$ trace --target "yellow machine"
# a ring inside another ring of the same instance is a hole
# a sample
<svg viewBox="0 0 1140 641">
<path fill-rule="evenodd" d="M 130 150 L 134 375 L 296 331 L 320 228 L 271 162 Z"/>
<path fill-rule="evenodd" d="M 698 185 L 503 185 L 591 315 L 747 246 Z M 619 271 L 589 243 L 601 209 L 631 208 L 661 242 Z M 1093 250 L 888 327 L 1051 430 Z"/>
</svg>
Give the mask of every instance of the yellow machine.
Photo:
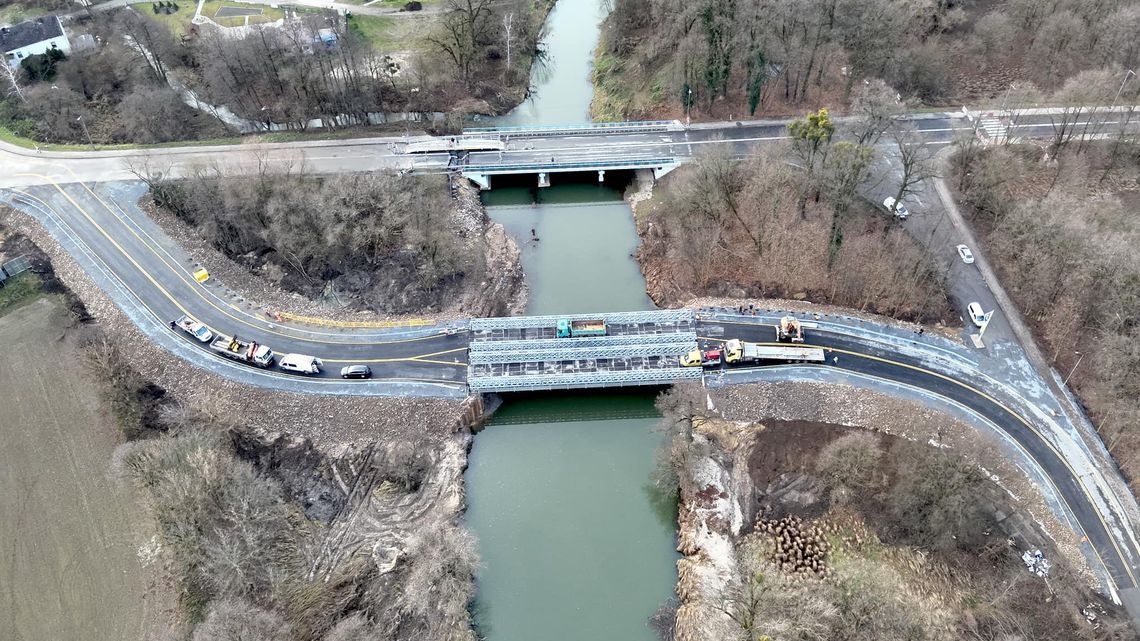
<svg viewBox="0 0 1140 641">
<path fill-rule="evenodd" d="M 777 327 L 777 338 L 779 342 L 785 342 L 800 343 L 804 342 L 803 327 L 799 320 L 790 316 L 786 316 L 781 318 Z"/>
</svg>

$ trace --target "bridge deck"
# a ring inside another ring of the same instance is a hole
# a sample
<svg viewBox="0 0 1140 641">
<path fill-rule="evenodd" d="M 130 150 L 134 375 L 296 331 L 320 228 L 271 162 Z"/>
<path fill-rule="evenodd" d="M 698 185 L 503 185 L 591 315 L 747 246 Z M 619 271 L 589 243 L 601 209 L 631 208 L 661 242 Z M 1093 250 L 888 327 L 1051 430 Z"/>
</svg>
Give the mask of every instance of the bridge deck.
<svg viewBox="0 0 1140 641">
<path fill-rule="evenodd" d="M 468 385 L 473 392 L 517 391 L 667 384 L 680 379 L 700 377 L 700 368 L 680 368 L 678 357 L 697 347 L 693 315 L 687 310 L 597 315 L 607 321 L 607 336 L 556 338 L 555 326 L 559 317 L 540 317 L 501 319 L 480 319 L 472 321 L 468 376 Z M 572 316 L 571 318 L 592 318 L 587 316 Z"/>
</svg>

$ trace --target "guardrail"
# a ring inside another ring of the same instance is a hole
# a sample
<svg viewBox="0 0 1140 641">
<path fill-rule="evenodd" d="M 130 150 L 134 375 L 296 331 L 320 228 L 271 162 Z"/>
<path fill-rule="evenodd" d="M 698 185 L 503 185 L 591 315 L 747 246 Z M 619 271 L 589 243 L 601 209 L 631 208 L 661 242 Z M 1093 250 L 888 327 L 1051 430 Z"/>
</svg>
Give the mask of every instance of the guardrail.
<svg viewBox="0 0 1140 641">
<path fill-rule="evenodd" d="M 675 158 L 651 157 L 631 157 L 617 160 L 581 161 L 541 163 L 497 164 L 483 165 L 469 164 L 462 167 L 460 171 L 475 173 L 505 173 L 516 172 L 521 173 L 538 171 L 545 172 L 562 169 L 575 169 L 592 170 L 609 168 L 652 167 L 669 165 L 677 162 Z"/>
<path fill-rule="evenodd" d="M 471 343 L 472 353 L 485 353 L 523 350 L 530 351 L 565 348 L 569 346 L 584 348 L 597 348 L 606 349 L 625 346 L 658 345 L 697 340 L 695 332 L 686 331 L 657 334 L 626 334 L 591 337 L 576 337 L 569 341 L 565 338 L 525 339 L 489 339 L 477 337 Z"/>
<path fill-rule="evenodd" d="M 613 133 L 617 131 L 626 131 L 649 132 L 681 128 L 680 122 L 676 120 L 660 120 L 658 121 L 637 121 L 594 123 L 583 123 L 559 125 L 506 126 L 502 127 L 468 128 L 463 130 L 463 134 L 494 134 L 498 133 L 514 135 L 523 134 L 531 134 L 536 136 L 583 132 L 602 133 Z"/>
<path fill-rule="evenodd" d="M 425 319 L 412 319 L 397 321 L 344 321 L 299 315 L 286 312 L 266 312 L 267 317 L 278 322 L 288 321 L 324 327 L 343 328 L 371 328 L 375 329 L 407 327 L 422 327 L 435 325 L 437 321 Z"/>
<path fill-rule="evenodd" d="M 702 378 L 703 372 L 701 368 L 676 368 L 614 372 L 596 372 L 585 374 L 559 374 L 473 377 L 469 377 L 468 382 L 469 389 L 474 392 L 501 391 L 530 391 L 632 386 L 637 385 L 667 385 L 680 380 Z"/>
<path fill-rule="evenodd" d="M 581 320 L 604 319 L 607 323 L 616 324 L 660 323 L 675 323 L 692 320 L 694 316 L 694 309 L 676 309 L 672 310 L 653 310 L 634 312 L 621 312 L 590 314 L 578 314 L 514 317 L 499 317 L 470 319 L 470 330 L 486 330 L 555 327 L 558 320 Z M 573 339 L 576 341 L 585 339 Z"/>
</svg>

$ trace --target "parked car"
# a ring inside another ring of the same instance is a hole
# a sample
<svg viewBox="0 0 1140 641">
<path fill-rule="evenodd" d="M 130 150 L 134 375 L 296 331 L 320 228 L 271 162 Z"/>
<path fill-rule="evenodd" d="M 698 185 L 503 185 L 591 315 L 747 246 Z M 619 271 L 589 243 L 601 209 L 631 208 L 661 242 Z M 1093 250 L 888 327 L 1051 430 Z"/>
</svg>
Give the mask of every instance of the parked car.
<svg viewBox="0 0 1140 641">
<path fill-rule="evenodd" d="M 974 264 L 974 257 L 970 249 L 965 244 L 961 244 L 956 247 L 957 252 L 965 264 Z"/>
<path fill-rule="evenodd" d="M 203 324 L 189 317 L 184 315 L 170 325 L 177 327 L 189 334 L 202 343 L 209 343 L 213 338 L 213 333 Z"/>
<path fill-rule="evenodd" d="M 305 374 L 319 374 L 323 364 L 320 359 L 312 356 L 299 354 L 286 354 L 281 359 L 279 363 L 280 369 Z"/>
<path fill-rule="evenodd" d="M 372 372 L 370 367 L 366 365 L 351 365 L 342 368 L 340 371 L 341 378 L 346 379 L 370 379 L 372 376 Z"/>
<path fill-rule="evenodd" d="M 900 220 L 906 220 L 909 216 L 909 210 L 905 207 L 901 201 L 897 202 L 894 197 L 889 197 L 884 200 L 883 205 L 885 208 Z"/>
<path fill-rule="evenodd" d="M 969 318 L 976 326 L 981 327 L 986 323 L 986 315 L 981 306 L 978 302 L 970 302 L 967 309 Z"/>
</svg>

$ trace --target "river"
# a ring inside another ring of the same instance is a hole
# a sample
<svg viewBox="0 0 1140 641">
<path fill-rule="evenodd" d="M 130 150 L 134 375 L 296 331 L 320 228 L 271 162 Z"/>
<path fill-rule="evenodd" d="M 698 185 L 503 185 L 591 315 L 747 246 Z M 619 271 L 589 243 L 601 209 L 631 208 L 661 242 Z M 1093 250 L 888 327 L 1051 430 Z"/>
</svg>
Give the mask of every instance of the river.
<svg viewBox="0 0 1140 641">
<path fill-rule="evenodd" d="M 576 640 L 651 641 L 656 638 L 647 620 L 674 593 L 676 502 L 653 491 L 651 478 L 660 441 L 651 390 L 605 394 L 524 395 L 509 398 L 475 440 L 466 475 L 468 527 L 477 535 L 484 564 L 479 575 L 475 617 L 478 632 L 490 641 Z M 518 239 L 530 292 L 529 315 L 652 309 L 641 272 L 631 256 L 639 243 L 631 213 L 617 185 L 559 184 L 549 188 L 505 187 L 484 194 L 490 215 Z M 603 12 L 600 0 L 561 0 L 548 19 L 548 63 L 535 74 L 536 95 L 496 124 L 545 124 L 587 122 L 592 89 L 588 73 Z"/>
</svg>

